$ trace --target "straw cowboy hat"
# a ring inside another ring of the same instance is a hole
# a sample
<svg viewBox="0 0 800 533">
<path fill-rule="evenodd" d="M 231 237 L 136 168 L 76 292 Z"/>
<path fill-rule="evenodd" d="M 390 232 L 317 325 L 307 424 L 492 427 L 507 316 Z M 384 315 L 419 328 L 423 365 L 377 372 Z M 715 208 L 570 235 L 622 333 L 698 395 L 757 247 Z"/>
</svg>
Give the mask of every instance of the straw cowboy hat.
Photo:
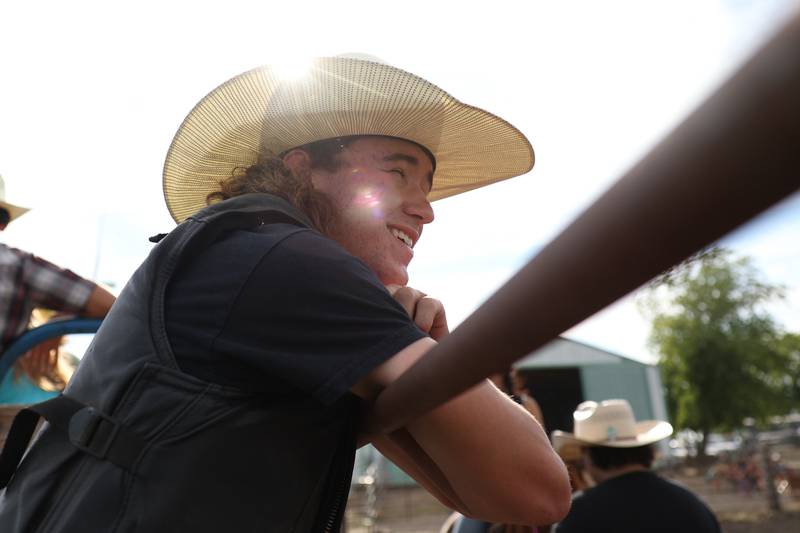
<svg viewBox="0 0 800 533">
<path fill-rule="evenodd" d="M 673 428 L 668 422 L 656 420 L 635 421 L 633 410 L 626 399 L 613 399 L 600 402 L 589 401 L 581 403 L 573 413 L 574 425 L 574 434 L 557 430 L 552 432 L 552 440 L 555 451 L 575 445 L 623 448 L 642 446 L 653 443 L 668 437 L 672 434 Z"/>
<path fill-rule="evenodd" d="M 209 93 L 187 116 L 175 136 L 166 158 L 163 176 L 164 196 L 171 215 L 178 223 L 205 206 L 206 195 L 216 189 L 220 180 L 230 176 L 235 167 L 245 167 L 256 163 L 260 153 L 279 154 L 291 148 L 319 140 L 354 135 L 381 135 L 410 140 L 428 149 L 436 159 L 436 170 L 430 200 L 441 199 L 528 172 L 534 164 L 534 154 L 530 144 L 522 133 L 505 121 L 483 110 L 464 104 L 431 83 L 410 73 L 379 62 L 348 57 L 316 58 L 303 76 L 286 76 L 278 66 L 263 66 L 234 77 Z"/>
<path fill-rule="evenodd" d="M 10 219 L 9 222 L 21 216 L 30 210 L 29 208 L 21 207 L 10 203 L 5 200 L 5 187 L 4 180 L 0 174 L 0 206 L 8 211 L 10 215 Z"/>
</svg>

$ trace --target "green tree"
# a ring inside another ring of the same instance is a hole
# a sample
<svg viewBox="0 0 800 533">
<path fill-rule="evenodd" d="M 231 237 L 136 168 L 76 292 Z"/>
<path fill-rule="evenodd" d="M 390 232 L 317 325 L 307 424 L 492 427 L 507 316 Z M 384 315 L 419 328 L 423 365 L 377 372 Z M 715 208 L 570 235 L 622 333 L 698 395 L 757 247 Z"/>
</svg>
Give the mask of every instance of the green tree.
<svg viewBox="0 0 800 533">
<path fill-rule="evenodd" d="M 800 409 L 800 334 L 787 333 L 781 340 L 779 344 L 779 348 L 785 360 L 785 365 L 786 371 L 783 376 L 784 394 L 786 405 L 785 411 L 788 411 Z"/>
<path fill-rule="evenodd" d="M 786 388 L 785 375 L 788 349 L 780 349 L 784 336 L 769 314 L 764 309 L 764 304 L 783 295 L 781 287 L 766 283 L 748 258 L 736 258 L 728 249 L 711 249 L 682 264 L 653 283 L 645 301 L 653 320 L 650 343 L 660 354 L 660 367 L 667 394 L 667 402 L 674 425 L 679 429 L 690 428 L 700 432 L 703 438 L 699 453 L 704 456 L 708 434 L 712 431 L 724 431 L 739 427 L 746 416 L 761 420 L 771 415 L 786 412 Z"/>
</svg>

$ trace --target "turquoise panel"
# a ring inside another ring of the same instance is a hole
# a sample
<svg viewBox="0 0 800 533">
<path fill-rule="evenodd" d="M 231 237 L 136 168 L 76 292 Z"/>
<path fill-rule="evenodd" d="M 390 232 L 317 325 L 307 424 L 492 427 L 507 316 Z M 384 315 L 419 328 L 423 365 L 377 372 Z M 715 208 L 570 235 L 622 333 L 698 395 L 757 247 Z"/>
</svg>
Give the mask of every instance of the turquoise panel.
<svg viewBox="0 0 800 533">
<path fill-rule="evenodd" d="M 599 401 L 607 399 L 619 398 L 628 400 L 632 406 L 637 420 L 651 419 L 655 418 L 650 399 L 647 377 L 645 371 L 647 366 L 633 362 L 623 361 L 617 364 L 584 366 L 580 368 L 584 397 L 587 400 Z"/>
</svg>

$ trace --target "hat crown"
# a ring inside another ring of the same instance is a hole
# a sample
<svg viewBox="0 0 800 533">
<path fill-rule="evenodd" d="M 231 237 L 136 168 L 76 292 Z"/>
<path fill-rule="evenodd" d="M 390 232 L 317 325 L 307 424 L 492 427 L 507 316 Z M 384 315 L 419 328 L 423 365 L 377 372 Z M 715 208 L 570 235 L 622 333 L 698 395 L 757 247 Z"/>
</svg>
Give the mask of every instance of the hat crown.
<svg viewBox="0 0 800 533">
<path fill-rule="evenodd" d="M 576 438 L 597 442 L 603 441 L 612 442 L 619 439 L 629 439 L 636 438 L 637 433 L 634 413 L 629 403 L 623 399 L 604 400 L 599 403 L 591 401 L 581 403 L 574 413 L 574 433 Z"/>
</svg>

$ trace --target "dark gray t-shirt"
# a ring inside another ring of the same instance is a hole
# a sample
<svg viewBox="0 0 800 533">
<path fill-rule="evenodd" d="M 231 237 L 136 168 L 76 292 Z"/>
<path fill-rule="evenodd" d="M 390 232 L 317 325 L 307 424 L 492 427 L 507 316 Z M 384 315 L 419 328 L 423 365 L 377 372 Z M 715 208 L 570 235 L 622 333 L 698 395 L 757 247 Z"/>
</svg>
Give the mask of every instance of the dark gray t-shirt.
<svg viewBox="0 0 800 533">
<path fill-rule="evenodd" d="M 425 336 L 367 266 L 332 240 L 311 229 L 288 224 L 268 224 L 251 231 L 233 231 L 178 269 L 168 288 L 165 303 L 166 328 L 173 351 L 182 370 L 205 380 L 268 394 L 300 393 L 312 396 L 326 404 L 336 401 L 373 368 L 410 344 Z"/>
<path fill-rule="evenodd" d="M 586 491 L 574 499 L 571 509 L 566 518 L 555 529 L 556 533 L 674 533 L 678 532 L 695 533 L 720 533 L 720 527 L 716 518 L 706 505 L 688 490 L 649 471 L 627 473 L 610 479 Z"/>
</svg>

